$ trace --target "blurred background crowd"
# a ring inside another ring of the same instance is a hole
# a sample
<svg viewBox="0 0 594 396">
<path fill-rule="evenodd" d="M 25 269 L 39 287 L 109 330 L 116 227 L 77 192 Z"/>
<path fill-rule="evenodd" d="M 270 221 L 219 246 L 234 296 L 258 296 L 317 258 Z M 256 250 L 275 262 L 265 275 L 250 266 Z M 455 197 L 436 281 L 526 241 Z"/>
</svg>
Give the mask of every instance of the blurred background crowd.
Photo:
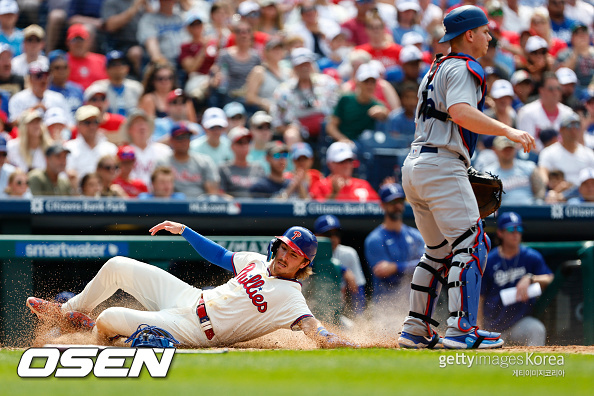
<svg viewBox="0 0 594 396">
<path fill-rule="evenodd" d="M 192 199 L 202 197 L 221 199 L 244 198 L 379 201 L 378 189 L 385 183 L 398 182 L 400 168 L 414 137 L 418 85 L 437 53 L 449 53 L 449 45 L 437 43 L 444 33 L 443 16 L 454 7 L 470 4 L 481 6 L 490 20 L 491 39 L 488 54 L 480 59 L 488 79 L 487 115 L 532 134 L 538 141 L 538 151 L 528 154 L 519 152 L 515 144 L 505 138 L 483 137 L 473 161 L 476 168 L 500 175 L 505 188 L 504 205 L 567 202 L 577 204 L 594 200 L 594 49 L 592 42 L 594 7 L 589 0 L 294 0 L 0 0 L 0 195 L 4 198 L 46 195 L 104 197 Z"/>
</svg>

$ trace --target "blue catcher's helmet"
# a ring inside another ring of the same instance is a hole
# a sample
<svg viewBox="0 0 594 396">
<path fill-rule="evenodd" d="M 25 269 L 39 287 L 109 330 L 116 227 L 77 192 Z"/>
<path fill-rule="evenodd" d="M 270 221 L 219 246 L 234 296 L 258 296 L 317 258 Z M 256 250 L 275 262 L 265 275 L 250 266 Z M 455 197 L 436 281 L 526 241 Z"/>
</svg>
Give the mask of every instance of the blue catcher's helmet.
<svg viewBox="0 0 594 396">
<path fill-rule="evenodd" d="M 131 347 L 136 348 L 175 348 L 175 344 L 181 344 L 169 332 L 161 328 L 155 326 L 151 326 L 147 324 L 140 324 L 137 329 L 125 342 L 126 343 L 131 342 Z"/>
<path fill-rule="evenodd" d="M 75 293 L 68 291 L 62 291 L 55 296 L 55 301 L 59 303 L 64 303 L 68 301 L 70 299 L 75 296 Z"/>
<path fill-rule="evenodd" d="M 443 22 L 446 32 L 442 39 L 438 42 L 442 43 L 446 42 L 464 33 L 469 30 L 482 26 L 487 25 L 489 22 L 484 12 L 478 7 L 470 5 L 459 7 L 449 12 L 445 17 Z"/>
<path fill-rule="evenodd" d="M 309 230 L 303 227 L 298 226 L 294 226 L 285 231 L 285 233 L 281 236 L 277 236 L 269 243 L 268 250 L 268 259 L 271 259 L 275 255 L 279 245 L 283 242 L 289 246 L 295 253 L 309 260 L 311 265 L 317 252 L 318 243 L 314 234 Z"/>
<path fill-rule="evenodd" d="M 323 234 L 329 231 L 338 229 L 342 228 L 340 222 L 336 216 L 332 215 L 322 215 L 315 220 L 314 226 L 314 230 L 315 234 Z"/>
</svg>

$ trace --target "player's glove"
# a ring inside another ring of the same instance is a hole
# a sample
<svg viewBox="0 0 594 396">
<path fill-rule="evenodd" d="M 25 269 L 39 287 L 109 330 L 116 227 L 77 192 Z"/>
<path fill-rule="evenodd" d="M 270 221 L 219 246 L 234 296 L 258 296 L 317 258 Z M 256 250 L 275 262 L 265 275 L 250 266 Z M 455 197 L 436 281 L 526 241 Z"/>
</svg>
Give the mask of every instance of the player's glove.
<svg viewBox="0 0 594 396">
<path fill-rule="evenodd" d="M 336 348 L 345 347 L 356 348 L 360 348 L 360 345 L 348 341 L 341 338 L 337 335 L 329 332 L 322 326 L 317 329 L 317 335 L 324 337 L 324 342 L 323 346 L 329 348 Z"/>
<path fill-rule="evenodd" d="M 496 175 L 490 173 L 480 172 L 472 167 L 468 167 L 468 176 L 475 196 L 477 201 L 481 218 L 485 218 L 496 211 L 501 205 L 503 189 L 503 185 L 501 179 Z"/>
<path fill-rule="evenodd" d="M 131 342 L 131 347 L 136 348 L 175 348 L 175 344 L 180 344 L 170 333 L 163 329 L 145 324 L 140 324 L 137 329 L 125 342 L 126 343 Z"/>
</svg>

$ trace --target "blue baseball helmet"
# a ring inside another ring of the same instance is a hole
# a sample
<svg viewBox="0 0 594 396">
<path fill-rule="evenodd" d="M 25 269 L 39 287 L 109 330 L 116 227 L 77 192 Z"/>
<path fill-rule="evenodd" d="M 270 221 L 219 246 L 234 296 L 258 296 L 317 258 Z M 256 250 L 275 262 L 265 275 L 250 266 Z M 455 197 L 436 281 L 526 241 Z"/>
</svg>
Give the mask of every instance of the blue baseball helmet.
<svg viewBox="0 0 594 396">
<path fill-rule="evenodd" d="M 453 10 L 446 15 L 443 22 L 446 32 L 442 39 L 438 42 L 442 43 L 446 42 L 464 33 L 469 30 L 482 26 L 487 25 L 489 22 L 484 12 L 478 7 L 470 5 L 459 7 Z"/>
<path fill-rule="evenodd" d="M 59 303 L 64 303 L 68 301 L 70 299 L 75 296 L 75 293 L 68 291 L 62 291 L 55 296 L 55 301 Z"/>
<path fill-rule="evenodd" d="M 276 242 L 281 241 L 288 245 L 294 252 L 312 262 L 316 256 L 318 244 L 317 239 L 311 231 L 303 227 L 298 226 L 294 226 L 285 231 L 285 233 L 281 236 L 276 236 Z M 278 247 L 278 243 L 273 243 L 271 249 L 275 254 Z"/>
<path fill-rule="evenodd" d="M 314 226 L 314 230 L 315 234 L 323 234 L 331 230 L 340 229 L 341 225 L 337 217 L 333 215 L 322 215 L 315 220 Z"/>
</svg>

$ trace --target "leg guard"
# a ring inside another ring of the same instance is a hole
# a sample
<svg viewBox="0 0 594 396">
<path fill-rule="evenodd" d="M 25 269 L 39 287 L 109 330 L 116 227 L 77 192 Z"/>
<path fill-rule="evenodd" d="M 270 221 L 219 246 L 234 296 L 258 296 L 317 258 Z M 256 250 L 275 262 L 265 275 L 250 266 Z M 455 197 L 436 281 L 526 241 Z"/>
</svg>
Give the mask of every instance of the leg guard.
<svg viewBox="0 0 594 396">
<path fill-rule="evenodd" d="M 420 262 L 415 269 L 411 283 L 410 310 L 409 314 L 405 321 L 403 331 L 410 334 L 433 337 L 435 333 L 431 328 L 431 325 L 438 326 L 438 322 L 431 318 L 441 290 L 447 283 L 445 278 L 449 264 L 451 260 L 450 248 L 446 240 L 445 242 L 437 246 L 427 246 L 426 251 Z"/>
<path fill-rule="evenodd" d="M 448 289 L 450 316 L 447 326 L 456 328 L 463 332 L 469 332 L 476 324 L 482 277 L 486 266 L 487 255 L 490 249 L 490 241 L 483 229 L 483 222 L 479 219 L 477 223 L 453 243 L 453 256 L 448 279 Z"/>
</svg>

